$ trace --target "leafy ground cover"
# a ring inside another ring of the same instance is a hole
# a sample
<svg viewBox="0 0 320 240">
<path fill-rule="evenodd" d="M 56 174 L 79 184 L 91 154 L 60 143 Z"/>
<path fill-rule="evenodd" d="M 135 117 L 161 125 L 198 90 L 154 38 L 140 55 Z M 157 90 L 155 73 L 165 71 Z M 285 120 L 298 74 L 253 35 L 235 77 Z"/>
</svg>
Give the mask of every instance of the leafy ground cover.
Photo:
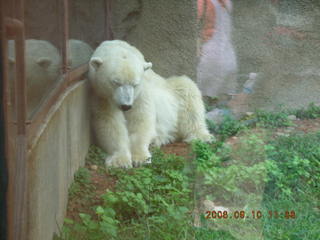
<svg viewBox="0 0 320 240">
<path fill-rule="evenodd" d="M 90 148 L 85 167 L 80 169 L 75 175 L 75 180 L 69 190 L 68 213 L 57 240 L 100 240 L 104 239 L 137 240 L 147 239 L 154 240 L 188 239 L 204 240 L 217 239 L 228 240 L 239 239 L 254 240 L 261 239 L 272 240 L 276 239 L 283 240 L 320 239 L 319 219 L 320 215 L 319 197 L 320 199 L 320 108 L 311 104 L 307 109 L 289 110 L 273 113 L 258 111 L 248 119 L 238 120 L 227 118 L 219 125 L 209 122 L 209 127 L 216 135 L 217 141 L 209 144 L 197 141 L 189 145 L 182 143 L 171 144 L 160 149 L 153 149 L 152 164 L 127 170 L 121 169 L 105 169 L 103 165 L 104 153 L 94 145 Z M 291 120 L 290 116 L 295 115 L 298 119 Z"/>
</svg>

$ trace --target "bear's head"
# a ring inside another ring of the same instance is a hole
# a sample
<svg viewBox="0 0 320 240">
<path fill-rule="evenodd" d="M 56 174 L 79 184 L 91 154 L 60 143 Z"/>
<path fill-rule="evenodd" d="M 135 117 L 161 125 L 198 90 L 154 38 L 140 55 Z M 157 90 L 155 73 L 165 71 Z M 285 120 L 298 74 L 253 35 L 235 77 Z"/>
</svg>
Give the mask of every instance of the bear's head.
<svg viewBox="0 0 320 240">
<path fill-rule="evenodd" d="M 116 40 L 111 41 L 107 41 L 103 43 L 98 47 L 90 60 L 89 69 L 89 77 L 93 88 L 98 95 L 103 98 L 108 98 L 108 100 L 113 101 L 121 110 L 126 111 L 130 109 L 137 98 L 140 94 L 144 83 L 144 73 L 152 67 L 152 63 L 145 61 L 143 56 L 137 49 L 122 41 Z"/>
</svg>

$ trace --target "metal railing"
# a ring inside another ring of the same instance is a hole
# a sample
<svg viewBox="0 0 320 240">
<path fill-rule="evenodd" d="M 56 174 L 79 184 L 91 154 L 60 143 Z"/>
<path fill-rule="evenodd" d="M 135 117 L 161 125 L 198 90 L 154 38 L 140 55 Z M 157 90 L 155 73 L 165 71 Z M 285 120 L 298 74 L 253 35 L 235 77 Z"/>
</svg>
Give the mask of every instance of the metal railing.
<svg viewBox="0 0 320 240">
<path fill-rule="evenodd" d="M 61 0 L 63 5 L 62 13 L 63 17 L 63 27 L 62 36 L 63 40 L 62 53 L 63 66 L 62 67 L 63 74 L 61 79 L 55 85 L 50 93 L 41 104 L 36 112 L 31 119 L 27 119 L 26 108 L 27 104 L 26 89 L 25 64 L 25 37 L 24 14 L 24 0 L 0 0 L 0 4 L 1 14 L 0 18 L 3 55 L 2 55 L 4 66 L 4 90 L 3 107 L 5 115 L 6 139 L 6 158 L 8 162 L 9 183 L 7 196 L 8 216 L 8 235 L 10 240 L 26 240 L 28 233 L 27 225 L 28 223 L 27 208 L 28 177 L 27 166 L 28 152 L 31 152 L 32 144 L 39 136 L 38 131 L 48 116 L 49 111 L 68 87 L 82 80 L 84 75 L 88 69 L 88 64 L 84 64 L 74 69 L 70 70 L 68 63 L 68 38 L 69 40 L 68 0 Z M 8 56 L 8 40 L 15 40 L 15 46 L 16 72 L 15 79 L 9 79 L 8 73 L 9 69 Z M 111 10 L 110 1 L 105 0 L 105 39 L 112 39 L 112 33 L 110 25 L 110 16 Z M 4 9 L 5 4 L 10 4 L 14 6 L 14 16 L 8 16 Z M 10 84 L 14 84 L 14 97 L 11 91 Z"/>
</svg>

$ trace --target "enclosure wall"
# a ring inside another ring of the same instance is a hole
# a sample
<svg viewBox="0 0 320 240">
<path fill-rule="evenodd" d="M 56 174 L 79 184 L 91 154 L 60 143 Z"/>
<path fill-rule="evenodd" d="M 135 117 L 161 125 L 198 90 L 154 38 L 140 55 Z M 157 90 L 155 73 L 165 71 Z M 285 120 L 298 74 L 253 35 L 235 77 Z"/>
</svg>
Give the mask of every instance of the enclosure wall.
<svg viewBox="0 0 320 240">
<path fill-rule="evenodd" d="M 248 110 L 252 111 L 257 108 L 262 108 L 271 110 L 275 109 L 281 105 L 287 108 L 302 108 L 313 102 L 320 105 L 319 99 L 320 77 L 319 67 L 320 61 L 319 52 L 320 46 L 319 19 L 320 15 L 319 8 L 319 1 L 308 0 L 304 1 L 294 0 L 290 1 L 248 0 L 246 1 L 234 1 L 233 22 L 234 23 L 233 40 L 236 50 L 239 68 L 239 76 L 243 75 L 247 75 L 251 72 L 258 73 L 257 83 L 255 84 L 253 93 L 248 100 L 249 106 Z M 243 88 L 244 81 L 249 78 L 245 78 L 239 81 L 239 92 Z"/>
<path fill-rule="evenodd" d="M 63 220 L 65 216 L 68 196 L 68 188 L 73 180 L 73 175 L 79 166 L 83 165 L 88 149 L 90 141 L 88 102 L 88 83 L 85 81 L 81 81 L 68 89 L 56 104 L 50 112 L 48 120 L 44 125 L 44 129 L 36 144 L 29 155 L 28 162 L 29 185 L 28 202 L 28 240 L 51 240 L 54 232 L 58 233 L 63 224 Z"/>
<path fill-rule="evenodd" d="M 165 77 L 184 74 L 190 76 L 195 80 L 196 73 L 197 51 L 197 12 L 196 1 L 184 0 L 179 1 L 137 0 L 132 1 L 118 0 L 112 2 L 112 28 L 115 39 L 124 39 L 138 48 L 145 56 L 147 60 L 153 62 L 153 68 L 156 72 Z"/>
</svg>

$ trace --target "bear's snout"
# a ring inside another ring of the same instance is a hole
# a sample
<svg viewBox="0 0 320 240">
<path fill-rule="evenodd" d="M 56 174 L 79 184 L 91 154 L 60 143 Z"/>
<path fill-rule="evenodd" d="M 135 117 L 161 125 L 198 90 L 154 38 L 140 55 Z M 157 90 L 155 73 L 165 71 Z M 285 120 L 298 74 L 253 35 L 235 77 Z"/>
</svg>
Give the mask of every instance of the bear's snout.
<svg viewBox="0 0 320 240">
<path fill-rule="evenodd" d="M 116 89 L 114 95 L 114 99 L 116 103 L 123 111 L 127 111 L 128 110 L 132 107 L 134 100 L 134 90 L 133 86 L 129 85 L 122 85 Z"/>
<path fill-rule="evenodd" d="M 130 105 L 122 105 L 120 106 L 123 111 L 127 111 L 130 110 L 132 106 Z"/>
</svg>

